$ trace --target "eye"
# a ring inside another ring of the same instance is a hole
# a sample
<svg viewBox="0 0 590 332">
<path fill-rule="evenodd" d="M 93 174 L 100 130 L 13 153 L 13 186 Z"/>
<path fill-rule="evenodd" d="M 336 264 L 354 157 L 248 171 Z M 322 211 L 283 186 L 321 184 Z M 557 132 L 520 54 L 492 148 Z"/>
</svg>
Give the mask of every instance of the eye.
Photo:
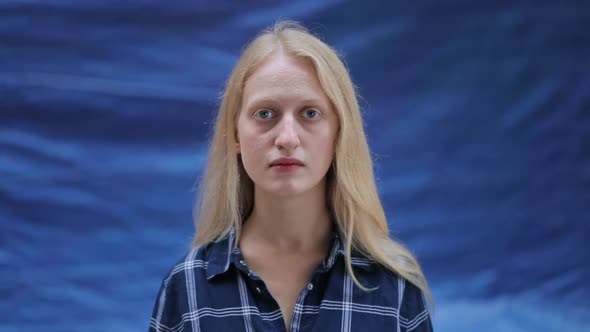
<svg viewBox="0 0 590 332">
<path fill-rule="evenodd" d="M 307 119 L 312 119 L 316 118 L 320 116 L 320 114 L 317 110 L 313 109 L 308 109 L 303 112 L 304 117 L 309 118 Z"/>
<path fill-rule="evenodd" d="M 273 114 L 271 110 L 265 109 L 261 109 L 254 114 L 255 117 L 262 119 L 268 119 L 273 117 Z"/>
</svg>

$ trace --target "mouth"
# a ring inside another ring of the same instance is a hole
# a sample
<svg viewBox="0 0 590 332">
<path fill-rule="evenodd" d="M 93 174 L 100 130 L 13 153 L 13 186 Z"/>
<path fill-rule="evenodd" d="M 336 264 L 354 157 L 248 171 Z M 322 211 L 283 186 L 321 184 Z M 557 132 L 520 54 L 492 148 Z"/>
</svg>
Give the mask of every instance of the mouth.
<svg viewBox="0 0 590 332">
<path fill-rule="evenodd" d="M 270 164 L 271 167 L 280 166 L 303 166 L 303 163 L 297 159 L 289 158 L 281 158 L 274 161 Z"/>
<path fill-rule="evenodd" d="M 300 160 L 291 158 L 281 158 L 274 161 L 270 164 L 270 168 L 274 169 L 281 172 L 285 172 L 294 171 L 303 166 L 304 166 L 302 162 Z"/>
</svg>

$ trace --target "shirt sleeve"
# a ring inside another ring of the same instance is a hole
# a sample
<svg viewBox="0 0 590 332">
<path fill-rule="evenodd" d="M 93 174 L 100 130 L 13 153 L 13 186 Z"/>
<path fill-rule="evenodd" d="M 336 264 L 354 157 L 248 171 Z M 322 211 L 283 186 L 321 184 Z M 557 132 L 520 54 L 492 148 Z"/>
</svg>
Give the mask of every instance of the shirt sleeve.
<svg viewBox="0 0 590 332">
<path fill-rule="evenodd" d="M 167 332 L 171 330 L 178 331 L 182 331 L 182 329 L 178 330 L 182 322 L 182 293 L 179 287 L 180 282 L 175 277 L 169 273 L 163 280 L 157 296 L 149 326 L 149 332 Z"/>
<path fill-rule="evenodd" d="M 404 281 L 403 294 L 400 312 L 400 322 L 401 332 L 432 332 L 433 330 L 429 309 L 425 304 L 424 294 L 420 289 L 408 281 Z"/>
</svg>

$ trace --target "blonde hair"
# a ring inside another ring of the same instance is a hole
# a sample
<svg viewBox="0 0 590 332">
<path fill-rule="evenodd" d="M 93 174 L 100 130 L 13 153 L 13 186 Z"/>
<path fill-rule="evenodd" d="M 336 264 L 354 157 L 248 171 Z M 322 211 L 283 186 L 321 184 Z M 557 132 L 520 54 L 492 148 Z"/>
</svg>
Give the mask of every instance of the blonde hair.
<svg viewBox="0 0 590 332">
<path fill-rule="evenodd" d="M 333 104 L 339 119 L 339 128 L 335 151 L 335 158 L 327 175 L 327 202 L 340 233 L 344 236 L 346 264 L 349 273 L 360 288 L 367 290 L 356 278 L 351 263 L 351 253 L 353 248 L 403 277 L 421 289 L 432 303 L 432 299 L 426 279 L 416 259 L 404 246 L 390 238 L 387 220 L 376 187 L 371 159 L 355 89 L 345 66 L 335 51 L 296 22 L 290 21 L 280 21 L 272 27 L 264 31 L 248 45 L 228 79 L 212 137 L 207 167 L 200 188 L 199 206 L 194 210 L 197 230 L 192 246 L 198 246 L 225 238 L 233 228 L 239 238 L 242 222 L 253 208 L 253 182 L 246 174 L 236 150 L 236 122 L 241 106 L 244 83 L 264 60 L 279 52 L 292 56 L 308 58 L 314 67 L 325 93 Z"/>
</svg>

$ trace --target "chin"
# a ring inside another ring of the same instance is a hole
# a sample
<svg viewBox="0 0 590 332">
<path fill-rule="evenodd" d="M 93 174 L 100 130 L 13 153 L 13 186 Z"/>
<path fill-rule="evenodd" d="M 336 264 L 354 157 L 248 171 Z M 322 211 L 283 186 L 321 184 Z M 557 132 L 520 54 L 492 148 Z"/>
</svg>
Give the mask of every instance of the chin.
<svg viewBox="0 0 590 332">
<path fill-rule="evenodd" d="M 297 196 L 309 191 L 312 187 L 307 186 L 299 184 L 291 183 L 279 183 L 281 184 L 276 184 L 266 187 L 260 188 L 267 193 L 279 197 L 283 197 Z"/>
<path fill-rule="evenodd" d="M 306 190 L 298 189 L 300 188 L 286 187 L 288 188 L 282 187 L 284 188 L 278 188 L 273 190 L 269 190 L 268 193 L 274 196 L 281 197 L 281 198 L 297 196 L 302 194 L 306 192 Z"/>
</svg>

